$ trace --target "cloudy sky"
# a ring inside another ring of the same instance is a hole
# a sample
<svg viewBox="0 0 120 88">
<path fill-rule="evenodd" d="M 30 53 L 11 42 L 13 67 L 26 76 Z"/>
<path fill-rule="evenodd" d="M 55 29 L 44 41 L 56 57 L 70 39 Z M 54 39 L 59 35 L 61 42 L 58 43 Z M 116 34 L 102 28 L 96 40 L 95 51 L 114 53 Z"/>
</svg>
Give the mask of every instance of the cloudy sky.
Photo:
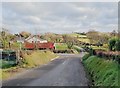
<svg viewBox="0 0 120 88">
<path fill-rule="evenodd" d="M 62 33 L 81 32 L 86 32 L 92 29 L 99 31 L 106 32 L 110 32 L 115 29 L 117 30 L 118 22 L 118 3 L 116 2 L 73 2 L 31 2 L 3 2 L 2 5 L 2 26 L 8 29 L 12 33 L 17 33 L 21 31 L 28 31 L 32 33 L 43 33 L 47 32 Z"/>
</svg>

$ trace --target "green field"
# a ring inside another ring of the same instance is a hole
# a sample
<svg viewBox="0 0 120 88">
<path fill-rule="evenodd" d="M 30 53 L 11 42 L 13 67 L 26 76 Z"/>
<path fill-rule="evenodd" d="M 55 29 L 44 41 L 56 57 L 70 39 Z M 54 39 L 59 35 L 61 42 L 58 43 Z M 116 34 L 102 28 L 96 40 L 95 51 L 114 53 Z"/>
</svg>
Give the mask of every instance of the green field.
<svg viewBox="0 0 120 88">
<path fill-rule="evenodd" d="M 58 50 L 64 50 L 68 49 L 67 44 L 65 43 L 55 43 L 55 49 Z"/>
<path fill-rule="evenodd" d="M 76 37 L 77 39 L 78 40 L 85 43 L 90 43 L 90 41 L 87 37 L 86 35 L 83 35 L 75 33 L 70 33 L 72 34 L 67 34 L 72 37 Z"/>
<path fill-rule="evenodd" d="M 90 40 L 86 38 L 78 38 L 79 41 L 86 43 L 90 43 Z"/>
<path fill-rule="evenodd" d="M 101 50 L 108 51 L 109 49 L 105 47 L 101 46 L 103 47 L 94 46 L 90 46 L 93 48 L 91 49 L 97 50 Z"/>
</svg>

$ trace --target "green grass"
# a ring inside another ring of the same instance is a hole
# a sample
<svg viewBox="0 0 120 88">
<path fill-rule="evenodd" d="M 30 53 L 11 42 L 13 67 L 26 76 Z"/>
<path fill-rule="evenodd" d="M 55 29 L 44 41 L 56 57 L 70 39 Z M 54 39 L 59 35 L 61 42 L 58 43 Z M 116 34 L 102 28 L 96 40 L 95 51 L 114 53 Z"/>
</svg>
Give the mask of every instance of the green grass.
<svg viewBox="0 0 120 88">
<path fill-rule="evenodd" d="M 90 57 L 87 55 L 86 55 L 82 58 L 84 59 L 83 62 L 88 70 L 92 76 L 92 78 L 95 82 L 94 83 L 95 86 L 118 86 L 118 72 L 120 72 L 120 69 L 117 67 L 119 66 L 115 61 L 109 60 L 105 60 L 105 59 L 94 56 L 90 56 Z"/>
<path fill-rule="evenodd" d="M 53 53 L 49 51 L 44 51 L 46 52 L 42 51 L 36 51 L 34 52 L 30 55 L 25 54 L 24 57 L 25 61 L 24 61 L 26 66 L 29 67 L 33 67 L 37 66 L 48 63 L 51 59 L 56 57 L 57 56 Z"/>
<path fill-rule="evenodd" d="M 55 45 L 55 49 L 58 50 L 64 50 L 68 49 L 67 44 L 65 43 L 56 43 Z"/>
</svg>

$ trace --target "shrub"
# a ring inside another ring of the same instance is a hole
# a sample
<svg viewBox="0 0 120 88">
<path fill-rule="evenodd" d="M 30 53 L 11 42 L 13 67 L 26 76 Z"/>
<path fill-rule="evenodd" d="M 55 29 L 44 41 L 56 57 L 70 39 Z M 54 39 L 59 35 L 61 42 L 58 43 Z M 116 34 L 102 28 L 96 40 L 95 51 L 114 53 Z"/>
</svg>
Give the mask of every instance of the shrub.
<svg viewBox="0 0 120 88">
<path fill-rule="evenodd" d="M 115 46 L 115 50 L 120 51 L 120 40 L 119 38 L 116 42 Z"/>
<path fill-rule="evenodd" d="M 115 45 L 116 41 L 116 40 L 117 39 L 113 38 L 109 40 L 109 49 L 112 51 Z"/>
<path fill-rule="evenodd" d="M 95 55 L 96 54 L 94 49 L 90 48 L 89 51 L 90 56 L 91 55 Z"/>
<path fill-rule="evenodd" d="M 113 38 L 109 40 L 109 45 L 108 43 L 109 47 L 109 50 L 114 51 L 114 50 L 119 51 L 120 51 L 120 39 L 116 38 Z"/>
</svg>

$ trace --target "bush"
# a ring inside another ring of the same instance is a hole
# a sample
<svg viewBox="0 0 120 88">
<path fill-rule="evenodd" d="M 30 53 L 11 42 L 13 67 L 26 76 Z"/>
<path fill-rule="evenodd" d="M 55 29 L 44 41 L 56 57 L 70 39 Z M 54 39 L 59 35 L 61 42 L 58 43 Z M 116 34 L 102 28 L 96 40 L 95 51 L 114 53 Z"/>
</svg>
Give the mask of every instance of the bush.
<svg viewBox="0 0 120 88">
<path fill-rule="evenodd" d="M 116 42 L 115 47 L 116 45 L 115 50 L 120 51 L 120 40 L 119 38 Z"/>
<path fill-rule="evenodd" d="M 91 55 L 95 55 L 96 54 L 94 49 L 90 48 L 89 51 L 90 56 Z"/>
<path fill-rule="evenodd" d="M 109 45 L 108 43 L 109 47 L 109 50 L 113 51 L 117 50 L 115 51 L 120 51 L 120 39 L 116 38 L 113 38 L 109 40 Z"/>
<path fill-rule="evenodd" d="M 115 38 L 111 39 L 109 41 L 109 49 L 112 51 L 113 50 L 115 46 L 116 40 Z"/>
</svg>

